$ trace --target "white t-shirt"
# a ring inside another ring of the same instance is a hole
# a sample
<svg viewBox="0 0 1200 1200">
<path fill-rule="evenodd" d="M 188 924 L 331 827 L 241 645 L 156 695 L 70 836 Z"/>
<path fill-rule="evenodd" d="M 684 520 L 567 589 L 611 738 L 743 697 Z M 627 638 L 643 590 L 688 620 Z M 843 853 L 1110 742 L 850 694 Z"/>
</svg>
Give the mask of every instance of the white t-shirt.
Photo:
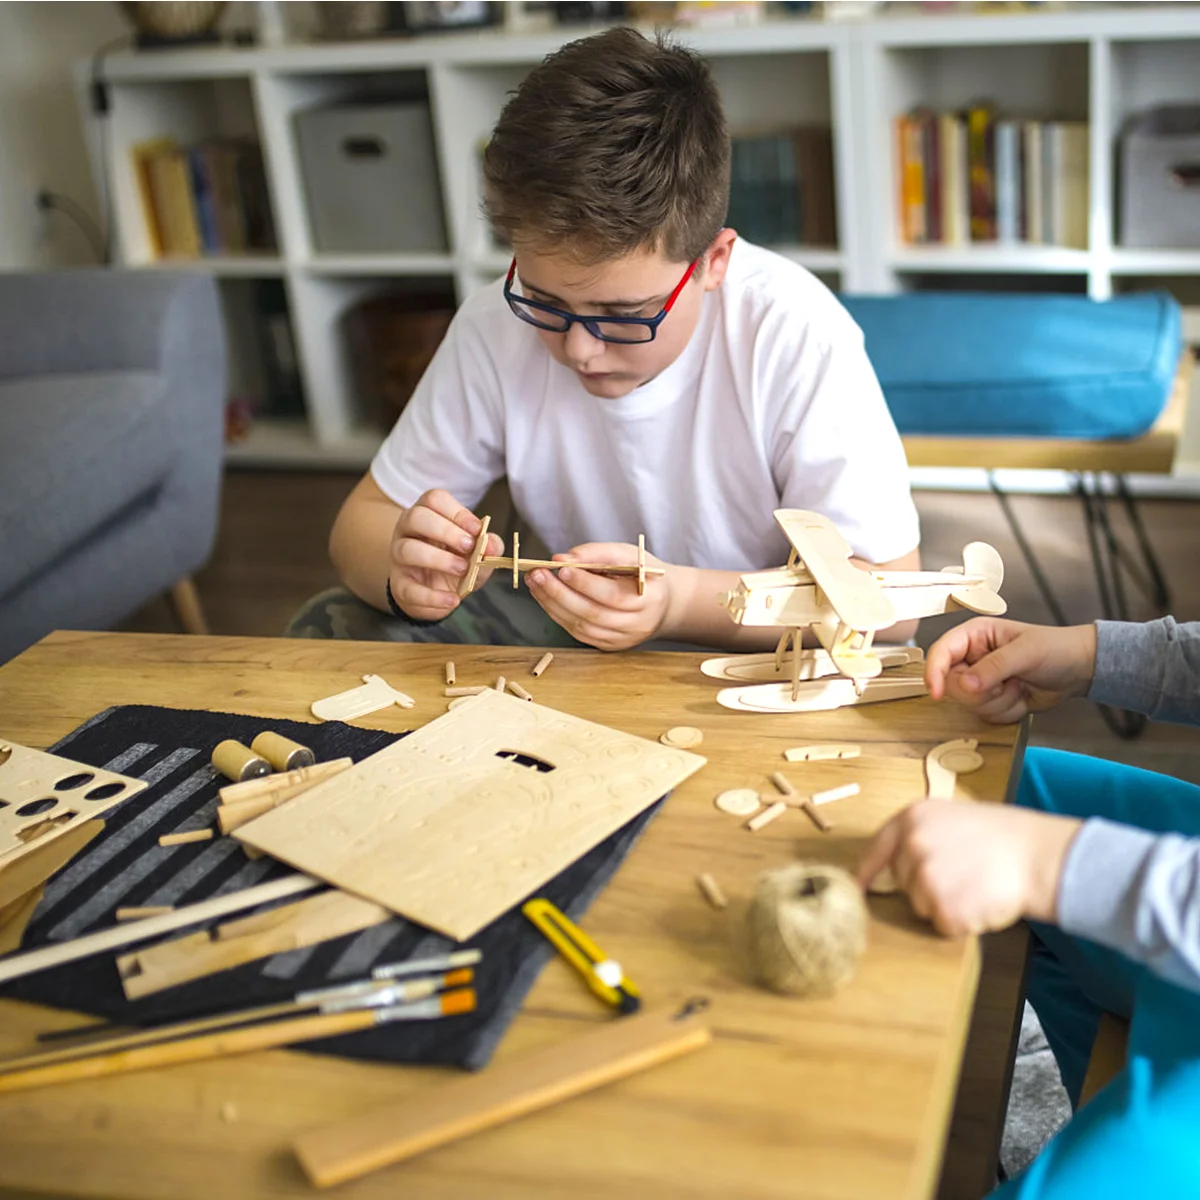
<svg viewBox="0 0 1200 1200">
<path fill-rule="evenodd" d="M 553 553 L 590 541 L 635 542 L 644 531 L 648 551 L 668 563 L 743 571 L 781 565 L 790 547 L 771 514 L 781 506 L 819 511 L 834 521 L 857 554 L 874 563 L 896 559 L 918 546 L 919 529 L 900 440 L 865 352 L 861 332 L 828 289 L 805 269 L 771 252 L 739 240 L 722 286 L 705 294 L 699 324 L 683 353 L 658 376 L 620 399 L 596 398 L 546 352 L 534 330 L 510 313 L 497 281 L 463 303 L 437 353 L 370 467 L 382 492 L 405 508 L 431 487 L 444 488 L 473 511 L 492 482 L 507 474 L 515 505 L 527 524 Z"/>
</svg>

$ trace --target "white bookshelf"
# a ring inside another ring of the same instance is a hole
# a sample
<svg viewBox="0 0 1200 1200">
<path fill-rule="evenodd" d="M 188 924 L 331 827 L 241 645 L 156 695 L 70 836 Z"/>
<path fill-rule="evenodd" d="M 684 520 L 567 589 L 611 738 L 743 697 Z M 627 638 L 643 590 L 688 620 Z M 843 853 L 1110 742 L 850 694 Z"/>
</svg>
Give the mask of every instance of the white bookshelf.
<svg viewBox="0 0 1200 1200">
<path fill-rule="evenodd" d="M 230 461 L 363 467 L 383 434 L 368 424 L 352 382 L 340 323 L 350 305 L 393 284 L 450 283 L 460 299 L 506 271 L 509 256 L 492 245 L 479 208 L 477 150 L 509 92 L 548 52 L 590 30 L 572 26 L 529 35 L 492 30 L 379 41 L 113 55 L 104 63 L 112 104 L 101 155 L 121 262 L 135 268 L 183 267 L 215 273 L 229 296 L 255 279 L 281 279 L 286 290 L 306 404 L 304 418 L 256 422 L 248 440 L 230 449 Z M 820 122 L 833 126 L 838 247 L 777 247 L 839 289 L 886 294 L 917 286 L 1039 286 L 1103 297 L 1153 281 L 1194 293 L 1200 286 L 1200 246 L 1191 251 L 1124 249 L 1115 244 L 1113 179 L 1116 136 L 1128 116 L 1159 103 L 1200 102 L 1200 6 L 1115 5 L 1101 9 L 1071 6 L 1048 13 L 881 18 L 856 22 L 785 20 L 740 28 L 680 30 L 678 36 L 711 58 L 733 130 Z M 957 108 L 982 97 L 1017 116 L 1088 120 L 1090 129 L 1090 243 L 1086 250 L 1031 245 L 905 246 L 897 236 L 892 133 L 894 117 L 917 105 Z M 293 126 L 296 113 L 351 97 L 361 88 L 400 81 L 421 84 L 429 96 L 449 249 L 431 254 L 330 254 L 313 247 Z M 161 135 L 186 143 L 206 136 L 250 133 L 262 143 L 279 254 L 164 263 L 153 261 L 129 151 L 134 144 Z M 87 124 L 86 85 L 90 64 L 79 64 L 79 92 Z"/>
</svg>

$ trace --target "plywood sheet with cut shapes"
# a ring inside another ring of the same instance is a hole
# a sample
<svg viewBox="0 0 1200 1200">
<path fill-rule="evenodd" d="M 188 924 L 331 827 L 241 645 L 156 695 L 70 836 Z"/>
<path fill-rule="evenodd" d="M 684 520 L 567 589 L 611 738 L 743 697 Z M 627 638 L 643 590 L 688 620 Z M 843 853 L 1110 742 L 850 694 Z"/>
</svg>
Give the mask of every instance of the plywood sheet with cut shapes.
<svg viewBox="0 0 1200 1200">
<path fill-rule="evenodd" d="M 703 757 L 605 727 L 491 689 L 330 780 L 237 830 L 235 837 L 305 871 L 458 940 L 469 938 L 621 827 L 706 763 Z"/>
<path fill-rule="evenodd" d="M 5 866 L 28 853 L 44 839 L 55 837 L 92 819 L 147 786 L 146 782 L 0 739 L 0 868 Z"/>
</svg>

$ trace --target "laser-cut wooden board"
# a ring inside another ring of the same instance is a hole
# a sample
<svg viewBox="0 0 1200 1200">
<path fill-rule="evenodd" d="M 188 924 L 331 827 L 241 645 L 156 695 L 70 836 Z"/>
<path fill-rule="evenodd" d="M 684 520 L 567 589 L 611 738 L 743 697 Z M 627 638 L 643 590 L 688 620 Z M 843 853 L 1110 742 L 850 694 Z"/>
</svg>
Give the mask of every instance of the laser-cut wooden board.
<svg viewBox="0 0 1200 1200">
<path fill-rule="evenodd" d="M 606 838 L 706 763 L 703 757 L 640 738 L 489 689 L 366 760 L 238 829 L 233 836 L 279 859 L 457 940 L 469 938 Z M 499 755 L 515 752 L 554 766 L 548 772 Z"/>
<path fill-rule="evenodd" d="M 56 837 L 68 829 L 79 826 L 146 787 L 145 782 L 34 749 L 0 738 L 0 868 L 30 851 L 45 838 Z"/>
</svg>

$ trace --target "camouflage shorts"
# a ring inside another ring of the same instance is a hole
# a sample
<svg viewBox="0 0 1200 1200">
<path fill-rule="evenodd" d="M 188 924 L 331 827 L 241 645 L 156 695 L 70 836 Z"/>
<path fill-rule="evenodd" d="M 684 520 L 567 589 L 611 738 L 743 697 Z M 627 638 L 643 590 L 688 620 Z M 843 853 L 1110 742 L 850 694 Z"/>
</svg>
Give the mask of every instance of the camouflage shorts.
<svg viewBox="0 0 1200 1200">
<path fill-rule="evenodd" d="M 466 597 L 450 616 L 435 625 L 413 625 L 366 604 L 344 588 L 332 588 L 313 597 L 292 617 L 284 636 L 318 639 L 373 640 L 399 642 L 563 647 L 568 648 L 582 646 L 546 614 L 525 588 L 513 589 L 507 581 L 495 580 Z"/>
</svg>

